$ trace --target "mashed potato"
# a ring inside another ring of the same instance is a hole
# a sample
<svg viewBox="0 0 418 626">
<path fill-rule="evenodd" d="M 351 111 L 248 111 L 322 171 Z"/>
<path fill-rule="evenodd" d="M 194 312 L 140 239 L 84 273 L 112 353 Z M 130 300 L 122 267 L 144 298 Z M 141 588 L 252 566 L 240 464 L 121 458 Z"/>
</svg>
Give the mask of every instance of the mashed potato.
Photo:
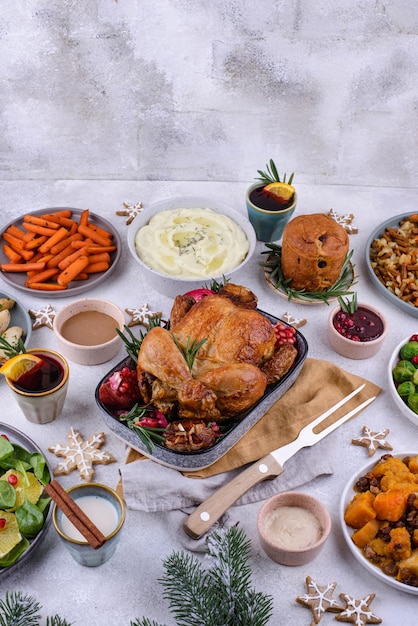
<svg viewBox="0 0 418 626">
<path fill-rule="evenodd" d="M 151 218 L 148 224 L 139 229 L 135 237 L 135 248 L 142 261 L 151 268 L 165 274 L 182 278 L 206 278 L 223 275 L 235 268 L 244 260 L 249 250 L 249 242 L 244 232 L 237 223 L 230 218 L 209 208 L 181 208 L 179 209 L 162 211 Z"/>
</svg>

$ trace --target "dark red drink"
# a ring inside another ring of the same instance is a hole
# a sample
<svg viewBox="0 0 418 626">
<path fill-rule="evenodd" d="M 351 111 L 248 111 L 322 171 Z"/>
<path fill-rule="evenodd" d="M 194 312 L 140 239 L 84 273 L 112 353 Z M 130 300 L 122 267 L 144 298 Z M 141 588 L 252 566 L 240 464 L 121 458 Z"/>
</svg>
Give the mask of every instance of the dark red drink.
<svg viewBox="0 0 418 626">
<path fill-rule="evenodd" d="M 51 390 L 58 386 L 63 379 L 64 375 L 64 371 L 63 367 L 59 361 L 52 357 L 43 353 L 34 354 L 42 359 L 42 363 L 39 367 L 35 367 L 20 376 L 13 384 L 20 391 L 32 393 L 42 393 Z"/>
<path fill-rule="evenodd" d="M 250 201 L 257 207 L 267 211 L 276 212 L 284 210 L 290 207 L 294 201 L 293 197 L 285 202 L 281 202 L 278 197 L 271 193 L 265 192 L 265 185 L 262 185 L 252 190 L 249 197 Z"/>
</svg>

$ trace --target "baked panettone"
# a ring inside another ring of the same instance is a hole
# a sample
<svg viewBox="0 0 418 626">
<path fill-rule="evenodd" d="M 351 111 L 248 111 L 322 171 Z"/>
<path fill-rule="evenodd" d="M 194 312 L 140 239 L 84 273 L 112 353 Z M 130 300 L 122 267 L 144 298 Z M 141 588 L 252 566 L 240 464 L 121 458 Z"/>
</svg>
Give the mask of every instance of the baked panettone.
<svg viewBox="0 0 418 626">
<path fill-rule="evenodd" d="M 281 265 L 283 275 L 286 280 L 290 279 L 289 286 L 298 291 L 305 290 L 309 292 L 322 291 L 332 286 L 339 277 L 349 246 L 349 240 L 346 230 L 332 218 L 324 214 L 309 214 L 296 217 L 287 224 L 283 232 L 282 243 Z"/>
</svg>

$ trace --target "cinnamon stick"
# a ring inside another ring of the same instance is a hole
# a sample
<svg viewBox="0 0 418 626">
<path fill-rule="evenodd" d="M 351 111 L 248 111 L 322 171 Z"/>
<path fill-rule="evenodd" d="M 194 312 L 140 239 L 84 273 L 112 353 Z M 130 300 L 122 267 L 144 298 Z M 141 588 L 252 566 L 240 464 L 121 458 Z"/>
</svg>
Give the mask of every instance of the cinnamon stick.
<svg viewBox="0 0 418 626">
<path fill-rule="evenodd" d="M 73 499 L 56 480 L 53 480 L 45 486 L 45 491 L 51 498 L 65 515 L 73 524 L 85 538 L 94 550 L 100 547 L 105 543 L 106 538 L 103 534 L 92 521 L 76 503 Z"/>
</svg>

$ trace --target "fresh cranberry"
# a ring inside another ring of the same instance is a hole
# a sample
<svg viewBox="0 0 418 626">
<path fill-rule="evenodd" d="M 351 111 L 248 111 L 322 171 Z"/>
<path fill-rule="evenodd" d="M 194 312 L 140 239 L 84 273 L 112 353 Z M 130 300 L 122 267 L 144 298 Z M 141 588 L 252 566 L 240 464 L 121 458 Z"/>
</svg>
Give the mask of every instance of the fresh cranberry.
<svg viewBox="0 0 418 626">
<path fill-rule="evenodd" d="M 418 341 L 418 334 L 414 334 L 410 337 L 410 341 Z"/>
<path fill-rule="evenodd" d="M 8 481 L 10 485 L 14 486 L 17 485 L 18 481 L 18 479 L 16 475 L 12 474 L 11 473 L 8 477 Z"/>
<path fill-rule="evenodd" d="M 4 529 L 4 528 L 6 525 L 6 519 L 4 518 L 0 518 L 0 530 Z"/>
<path fill-rule="evenodd" d="M 412 355 L 411 361 L 413 364 L 418 366 L 418 355 L 414 355 L 413 357 Z"/>
<path fill-rule="evenodd" d="M 296 342 L 296 330 L 291 326 L 287 326 L 279 320 L 273 327 L 275 333 L 276 339 L 276 343 L 274 344 L 278 347 L 286 343 L 295 344 Z"/>
</svg>

